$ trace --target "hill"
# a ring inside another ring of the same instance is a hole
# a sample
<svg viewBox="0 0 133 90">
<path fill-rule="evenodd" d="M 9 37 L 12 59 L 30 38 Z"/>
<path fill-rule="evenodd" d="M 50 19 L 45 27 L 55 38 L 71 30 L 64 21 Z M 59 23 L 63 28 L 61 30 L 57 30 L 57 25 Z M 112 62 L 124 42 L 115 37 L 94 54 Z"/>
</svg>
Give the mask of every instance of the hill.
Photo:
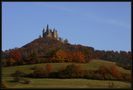
<svg viewBox="0 0 133 90">
<path fill-rule="evenodd" d="M 69 65 L 73 63 L 44 63 L 42 64 L 35 64 L 29 65 L 17 66 L 3 67 L 2 72 L 2 80 L 7 87 L 10 88 L 41 88 L 62 88 L 60 87 L 68 88 L 114 88 L 130 88 L 131 86 L 132 85 L 128 82 L 119 81 L 109 80 L 101 80 L 85 79 L 57 79 L 41 78 L 42 79 L 36 78 L 26 78 L 29 79 L 31 82 L 28 84 L 24 84 L 20 82 L 10 82 L 13 80 L 13 76 L 12 78 L 11 74 L 18 70 L 21 71 L 23 71 L 25 73 L 30 73 L 34 71 L 30 68 L 37 67 L 44 67 L 48 64 L 51 64 L 53 66 L 53 70 L 56 71 L 60 69 L 62 67 L 67 67 L 65 66 Z M 91 63 L 76 63 L 74 64 L 80 65 L 84 68 L 88 69 L 89 70 L 97 70 L 100 66 L 105 65 L 109 67 L 112 64 L 117 66 L 121 72 L 129 74 L 131 74 L 130 70 L 127 70 L 116 65 L 115 63 L 107 61 L 99 60 L 93 60 L 89 62 Z M 110 87 L 110 83 L 111 83 L 115 84 L 111 87 Z"/>
<path fill-rule="evenodd" d="M 131 52 L 121 51 L 120 52 L 114 51 L 97 50 L 90 46 L 84 46 L 79 44 L 77 45 L 70 44 L 67 39 L 63 40 L 64 39 L 60 38 L 56 29 L 51 30 L 47 24 L 46 31 L 46 33 L 44 28 L 43 31 L 42 36 L 38 36 L 40 37 L 36 39 L 19 48 L 10 49 L 2 52 L 2 65 L 4 66 L 21 65 L 27 64 L 44 63 L 53 62 L 57 63 L 62 62 L 72 62 L 87 63 L 91 61 L 89 60 L 96 59 L 107 60 L 109 61 L 116 62 L 118 65 L 123 67 L 127 69 L 131 69 L 131 65 L 132 59 Z"/>
</svg>

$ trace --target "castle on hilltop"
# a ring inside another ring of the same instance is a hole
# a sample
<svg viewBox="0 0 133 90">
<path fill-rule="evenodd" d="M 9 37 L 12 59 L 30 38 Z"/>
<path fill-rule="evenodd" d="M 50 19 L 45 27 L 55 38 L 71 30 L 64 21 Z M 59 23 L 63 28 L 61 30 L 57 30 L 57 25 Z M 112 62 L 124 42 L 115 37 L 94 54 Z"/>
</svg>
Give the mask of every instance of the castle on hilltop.
<svg viewBox="0 0 133 90">
<path fill-rule="evenodd" d="M 55 29 L 50 29 L 48 23 L 45 30 L 45 28 L 43 28 L 42 34 L 42 38 L 49 37 L 49 38 L 53 38 L 62 42 L 63 43 L 68 43 L 68 40 L 66 39 L 64 40 L 60 37 L 58 37 L 58 33 L 56 29 L 54 28 Z M 41 35 L 39 35 L 39 38 L 41 38 Z"/>
<path fill-rule="evenodd" d="M 56 29 L 55 31 L 55 27 L 53 30 L 49 28 L 49 25 L 47 25 L 46 30 L 44 27 L 42 33 L 42 37 L 48 37 L 58 39 L 58 33 Z"/>
</svg>

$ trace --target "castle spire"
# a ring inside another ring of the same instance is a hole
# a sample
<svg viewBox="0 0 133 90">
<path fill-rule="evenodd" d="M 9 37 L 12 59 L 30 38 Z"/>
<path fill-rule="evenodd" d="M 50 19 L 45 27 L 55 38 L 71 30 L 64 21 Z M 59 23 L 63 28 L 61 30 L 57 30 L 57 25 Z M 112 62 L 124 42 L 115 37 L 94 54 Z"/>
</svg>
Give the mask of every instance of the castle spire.
<svg viewBox="0 0 133 90">
<path fill-rule="evenodd" d="M 45 29 L 43 27 L 42 36 L 43 37 L 44 37 Z"/>
<path fill-rule="evenodd" d="M 43 27 L 43 33 L 45 33 L 45 29 Z"/>
<path fill-rule="evenodd" d="M 48 31 L 49 29 L 49 25 L 47 24 L 46 30 Z"/>
</svg>

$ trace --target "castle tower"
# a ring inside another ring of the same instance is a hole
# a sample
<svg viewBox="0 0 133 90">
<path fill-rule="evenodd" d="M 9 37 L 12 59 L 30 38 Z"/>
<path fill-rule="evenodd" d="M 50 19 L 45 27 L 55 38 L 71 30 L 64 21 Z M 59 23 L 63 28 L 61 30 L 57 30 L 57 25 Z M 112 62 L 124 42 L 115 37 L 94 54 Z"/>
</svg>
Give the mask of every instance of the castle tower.
<svg viewBox="0 0 133 90">
<path fill-rule="evenodd" d="M 47 32 L 49 29 L 49 25 L 47 23 L 46 30 Z"/>
<path fill-rule="evenodd" d="M 43 37 L 48 37 L 58 39 L 58 34 L 56 29 L 55 31 L 55 27 L 53 30 L 49 28 L 49 27 L 48 23 L 45 30 L 43 27 L 42 36 Z"/>
<path fill-rule="evenodd" d="M 58 40 L 58 33 L 56 29 L 56 37 Z"/>
<path fill-rule="evenodd" d="M 53 38 L 52 37 L 52 30 L 50 28 L 48 31 L 47 37 Z"/>
<path fill-rule="evenodd" d="M 56 31 L 54 28 L 53 33 L 54 38 L 58 39 L 58 34 L 57 29 Z"/>
<path fill-rule="evenodd" d="M 53 38 L 56 38 L 56 31 L 54 27 L 53 31 L 52 35 L 53 33 Z"/>
<path fill-rule="evenodd" d="M 43 27 L 42 36 L 43 38 L 45 35 L 45 29 Z"/>
</svg>

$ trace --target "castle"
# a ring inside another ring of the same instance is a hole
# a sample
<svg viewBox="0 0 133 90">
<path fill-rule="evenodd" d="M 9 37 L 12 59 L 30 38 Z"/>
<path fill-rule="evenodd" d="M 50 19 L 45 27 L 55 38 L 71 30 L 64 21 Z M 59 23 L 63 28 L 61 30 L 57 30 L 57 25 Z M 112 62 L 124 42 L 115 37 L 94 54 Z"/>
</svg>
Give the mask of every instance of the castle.
<svg viewBox="0 0 133 90">
<path fill-rule="evenodd" d="M 54 38 L 58 40 L 59 38 L 58 37 L 58 33 L 56 29 L 55 31 L 55 27 L 53 30 L 49 28 L 48 24 L 46 28 L 47 29 L 43 28 L 42 35 L 42 37 L 47 37 Z"/>
<path fill-rule="evenodd" d="M 58 37 L 58 33 L 56 29 L 54 28 L 53 30 L 49 28 L 49 25 L 47 23 L 46 30 L 44 27 L 42 33 L 42 38 L 49 37 L 49 38 L 53 38 L 62 42 L 63 43 L 68 43 L 68 40 L 66 39 L 64 40 L 60 37 Z M 41 35 L 39 35 L 39 38 L 41 38 Z"/>
</svg>

